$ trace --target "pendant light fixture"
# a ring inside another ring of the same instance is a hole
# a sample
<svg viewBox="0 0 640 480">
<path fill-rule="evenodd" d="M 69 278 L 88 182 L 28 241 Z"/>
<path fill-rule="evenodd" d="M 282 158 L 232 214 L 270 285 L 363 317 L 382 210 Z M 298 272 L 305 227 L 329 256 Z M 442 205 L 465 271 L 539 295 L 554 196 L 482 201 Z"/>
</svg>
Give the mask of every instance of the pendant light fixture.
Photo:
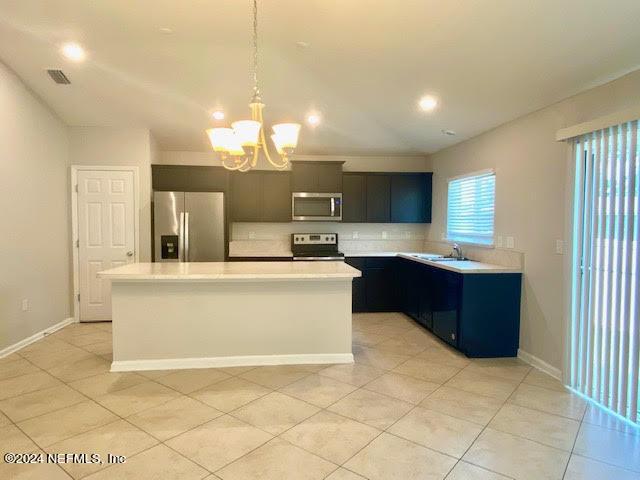
<svg viewBox="0 0 640 480">
<path fill-rule="evenodd" d="M 214 151 L 218 153 L 223 166 L 229 170 L 244 172 L 256 167 L 261 149 L 264 157 L 272 166 L 278 169 L 286 169 L 289 164 L 289 157 L 297 146 L 299 133 L 301 125 L 297 123 L 284 123 L 273 125 L 271 138 L 279 158 L 273 159 L 271 155 L 265 138 L 263 114 L 264 105 L 261 98 L 258 81 L 258 15 L 257 0 L 253 0 L 253 55 L 252 60 L 253 94 L 250 104 L 251 120 L 240 120 L 232 123 L 230 128 L 211 128 L 206 131 Z"/>
</svg>

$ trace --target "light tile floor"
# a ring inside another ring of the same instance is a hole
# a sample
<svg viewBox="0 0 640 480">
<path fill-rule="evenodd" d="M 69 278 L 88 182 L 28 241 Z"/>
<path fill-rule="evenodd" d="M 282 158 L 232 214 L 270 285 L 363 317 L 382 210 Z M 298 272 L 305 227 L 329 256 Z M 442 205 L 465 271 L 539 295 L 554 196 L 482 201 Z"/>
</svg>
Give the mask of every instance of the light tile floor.
<svg viewBox="0 0 640 480">
<path fill-rule="evenodd" d="M 640 480 L 640 432 L 565 390 L 559 382 L 516 359 L 470 359 L 449 348 L 402 314 L 355 314 L 353 320 L 355 365 L 318 365 L 120 373 L 110 373 L 111 350 L 110 323 L 75 324 L 0 360 L 0 452 L 90 453 L 124 455 L 128 460 L 122 464 L 68 464 L 0 465 L 0 478 L 175 479 L 239 480 L 272 479 L 386 480 L 391 479 L 503 480 L 507 479 Z"/>
</svg>

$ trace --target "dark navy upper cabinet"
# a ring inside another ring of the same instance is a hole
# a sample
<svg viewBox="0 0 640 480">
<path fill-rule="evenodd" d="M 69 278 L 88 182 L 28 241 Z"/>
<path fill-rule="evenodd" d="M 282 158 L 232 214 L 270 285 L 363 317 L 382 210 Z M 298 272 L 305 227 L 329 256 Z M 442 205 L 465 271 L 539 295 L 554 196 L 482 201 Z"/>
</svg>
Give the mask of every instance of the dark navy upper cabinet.
<svg viewBox="0 0 640 480">
<path fill-rule="evenodd" d="M 391 220 L 391 176 L 383 174 L 367 174 L 366 191 L 366 216 L 367 222 L 374 223 L 389 223 Z"/>
<path fill-rule="evenodd" d="M 260 173 L 256 172 L 247 172 L 245 173 L 235 173 L 232 175 L 231 216 L 232 220 L 238 222 L 257 222 L 261 221 L 262 208 L 261 207 L 262 177 Z"/>
<path fill-rule="evenodd" d="M 431 223 L 432 177 L 432 173 L 399 173 L 391 175 L 391 222 L 396 223 Z"/>
<path fill-rule="evenodd" d="M 261 221 L 266 222 L 290 222 L 292 217 L 291 207 L 292 209 L 290 185 L 290 172 L 264 171 L 262 174 L 262 188 L 261 203 L 262 208 Z"/>
<path fill-rule="evenodd" d="M 367 222 L 366 201 L 366 174 L 362 173 L 345 173 L 342 178 L 343 198 L 342 221 L 352 223 Z"/>
<path fill-rule="evenodd" d="M 293 192 L 332 193 L 342 193 L 342 166 L 344 162 L 328 161 L 293 161 L 292 166 L 291 175 L 292 173 L 291 188 Z"/>
<path fill-rule="evenodd" d="M 343 197 L 343 222 L 396 223 L 431 223 L 432 189 L 432 173 L 428 172 L 416 173 L 399 173 L 345 172 L 342 177 Z"/>
<path fill-rule="evenodd" d="M 291 222 L 291 207 L 290 176 L 289 172 L 259 171 L 233 173 L 232 178 L 231 213 L 232 221 L 241 222 Z"/>
</svg>

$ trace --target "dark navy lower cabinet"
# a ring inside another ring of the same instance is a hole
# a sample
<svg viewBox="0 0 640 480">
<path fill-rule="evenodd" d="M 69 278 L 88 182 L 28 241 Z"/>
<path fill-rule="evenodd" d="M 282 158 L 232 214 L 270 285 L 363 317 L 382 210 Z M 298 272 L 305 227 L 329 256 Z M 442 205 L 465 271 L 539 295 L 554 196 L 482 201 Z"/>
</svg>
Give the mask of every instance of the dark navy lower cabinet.
<svg viewBox="0 0 640 480">
<path fill-rule="evenodd" d="M 519 340 L 521 284 L 521 274 L 498 273 L 494 274 L 461 274 L 403 258 L 389 257 L 347 257 L 346 262 L 362 272 L 362 277 L 353 281 L 353 312 L 366 312 L 401 311 L 448 344 L 471 357 L 510 357 L 517 356 Z"/>
<path fill-rule="evenodd" d="M 462 283 L 459 308 L 459 329 L 460 341 L 459 348 L 469 357 L 517 357 L 519 342 L 521 286 L 522 279 L 521 274 L 498 273 L 500 274 L 462 274 Z"/>
</svg>

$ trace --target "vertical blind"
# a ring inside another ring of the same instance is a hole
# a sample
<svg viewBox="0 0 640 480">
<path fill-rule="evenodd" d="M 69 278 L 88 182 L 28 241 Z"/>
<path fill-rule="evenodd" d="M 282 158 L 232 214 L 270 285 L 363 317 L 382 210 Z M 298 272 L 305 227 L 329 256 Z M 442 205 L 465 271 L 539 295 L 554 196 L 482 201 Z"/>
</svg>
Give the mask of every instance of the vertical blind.
<svg viewBox="0 0 640 480">
<path fill-rule="evenodd" d="M 639 129 L 638 120 L 590 133 L 574 139 L 575 165 L 576 169 L 574 203 L 570 356 L 569 381 L 573 388 L 634 423 L 638 423 L 639 415 L 640 325 L 638 307 L 638 231 L 639 173 L 640 163 L 637 145 Z"/>
<path fill-rule="evenodd" d="M 447 226 L 447 240 L 488 245 L 492 245 L 494 241 L 495 180 L 496 174 L 492 171 L 456 178 L 448 181 Z"/>
</svg>

